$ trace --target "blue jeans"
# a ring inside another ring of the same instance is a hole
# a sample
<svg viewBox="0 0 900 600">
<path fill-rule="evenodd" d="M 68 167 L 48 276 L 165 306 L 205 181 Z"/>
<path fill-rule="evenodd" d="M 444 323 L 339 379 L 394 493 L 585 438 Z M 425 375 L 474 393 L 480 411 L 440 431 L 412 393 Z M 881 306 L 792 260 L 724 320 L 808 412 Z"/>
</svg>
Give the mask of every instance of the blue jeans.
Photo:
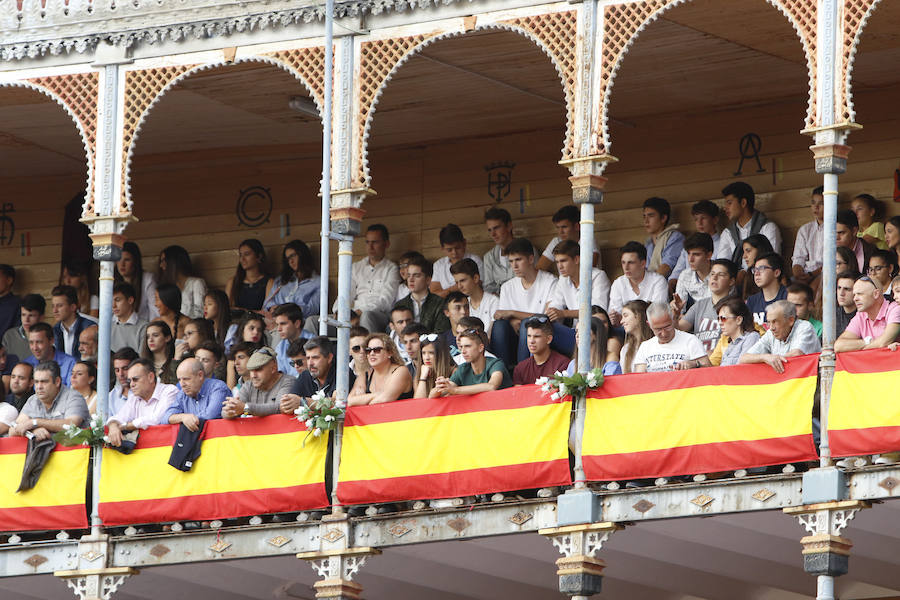
<svg viewBox="0 0 900 600">
<path fill-rule="evenodd" d="M 506 319 L 495 321 L 492 327 L 491 344 L 491 352 L 505 362 L 508 366 L 512 366 L 528 358 L 529 354 L 527 347 L 527 332 L 523 321 L 517 333 Z M 553 340 L 550 345 L 552 349 L 571 357 L 575 347 L 575 330 L 558 323 L 552 323 L 553 331 Z"/>
</svg>

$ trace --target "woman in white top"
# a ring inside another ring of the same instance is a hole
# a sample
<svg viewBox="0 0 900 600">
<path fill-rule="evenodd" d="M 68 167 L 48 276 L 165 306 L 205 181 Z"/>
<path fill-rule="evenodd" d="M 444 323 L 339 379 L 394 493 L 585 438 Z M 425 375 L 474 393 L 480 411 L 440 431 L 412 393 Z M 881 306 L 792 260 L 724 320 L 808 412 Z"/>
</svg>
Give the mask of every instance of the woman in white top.
<svg viewBox="0 0 900 600">
<path fill-rule="evenodd" d="M 148 321 L 155 320 L 159 315 L 155 306 L 156 282 L 152 273 L 144 271 L 142 261 L 142 254 L 137 244 L 129 241 L 124 243 L 121 258 L 117 263 L 116 281 L 120 280 L 131 284 L 135 291 L 135 309 L 139 318 Z"/>
<path fill-rule="evenodd" d="M 206 294 L 206 285 L 204 280 L 195 276 L 189 253 L 182 246 L 172 245 L 165 248 L 161 253 L 159 259 L 159 267 L 157 279 L 158 284 L 170 283 L 176 285 L 181 292 L 181 314 L 191 318 L 200 318 L 203 313 L 203 301 Z"/>
<path fill-rule="evenodd" d="M 88 406 L 89 414 L 95 414 L 97 410 L 96 402 L 97 400 L 96 383 L 97 377 L 97 368 L 91 363 L 83 361 L 78 361 L 72 369 L 70 383 L 70 387 L 83 396 Z M 83 428 L 90 425 L 82 423 Z"/>
</svg>

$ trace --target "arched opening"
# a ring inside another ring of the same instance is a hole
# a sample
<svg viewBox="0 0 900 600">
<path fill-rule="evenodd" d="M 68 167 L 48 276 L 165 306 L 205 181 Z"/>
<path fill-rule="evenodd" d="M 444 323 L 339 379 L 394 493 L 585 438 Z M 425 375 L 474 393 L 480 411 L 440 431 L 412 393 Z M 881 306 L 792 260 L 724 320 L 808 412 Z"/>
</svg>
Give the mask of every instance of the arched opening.
<svg viewBox="0 0 900 600">
<path fill-rule="evenodd" d="M 73 118 L 54 97 L 36 87 L 28 86 L 0 85 L 0 185 L 4 191 L 0 207 L 0 261 L 17 267 L 14 293 L 38 293 L 47 296 L 59 280 L 66 206 L 75 198 L 83 199 L 89 170 L 83 133 Z M 76 219 L 66 227 L 80 227 Z"/>
<path fill-rule="evenodd" d="M 431 260 L 444 256 L 437 238 L 440 228 L 451 222 L 460 226 L 467 240 L 469 252 L 481 256 L 493 246 L 482 221 L 485 208 L 497 205 L 510 211 L 518 235 L 528 235 L 538 245 L 554 237 L 549 216 L 560 206 L 570 202 L 571 192 L 565 171 L 558 164 L 566 137 L 566 103 L 562 83 L 552 60 L 527 36 L 512 31 L 488 29 L 437 41 L 419 50 L 393 74 L 377 104 L 369 135 L 369 158 L 373 184 L 379 195 L 366 203 L 366 223 L 385 222 L 392 231 L 390 256 L 396 257 L 406 250 L 419 250 Z M 365 252 L 361 244 L 354 248 L 358 256 Z"/>
<path fill-rule="evenodd" d="M 198 69 L 179 78 L 149 111 L 133 145 L 130 180 L 134 214 L 140 221 L 129 226 L 126 235 L 141 246 L 145 270 L 156 272 L 160 250 L 171 244 L 183 245 L 190 253 L 196 270 L 210 288 L 224 288 L 237 263 L 236 248 L 242 239 L 257 238 L 265 245 L 271 275 L 281 268 L 281 246 L 297 237 L 317 249 L 320 215 L 318 194 L 321 175 L 321 120 L 307 88 L 290 72 L 267 62 L 253 61 Z"/>
<path fill-rule="evenodd" d="M 789 258 L 797 228 L 812 218 L 809 210 L 810 190 L 822 182 L 813 169 L 809 138 L 799 134 L 807 117 L 809 77 L 803 43 L 787 18 L 778 9 L 763 0 L 693 0 L 666 11 L 639 34 L 623 60 L 611 94 L 609 108 L 612 154 L 621 160 L 609 167 L 608 199 L 598 220 L 598 241 L 611 265 L 618 261 L 617 247 L 630 240 L 644 241 L 647 235 L 641 223 L 641 203 L 651 195 L 668 199 L 673 209 L 672 223 L 679 222 L 684 233 L 695 230 L 689 208 L 699 200 L 721 201 L 720 189 L 734 181 L 747 181 L 757 193 L 757 207 L 778 224 L 784 241 L 781 254 Z M 760 142 L 757 163 L 753 143 L 746 135 L 755 134 Z M 745 159 L 741 163 L 743 138 Z M 718 227 L 726 225 L 722 216 Z"/>
</svg>

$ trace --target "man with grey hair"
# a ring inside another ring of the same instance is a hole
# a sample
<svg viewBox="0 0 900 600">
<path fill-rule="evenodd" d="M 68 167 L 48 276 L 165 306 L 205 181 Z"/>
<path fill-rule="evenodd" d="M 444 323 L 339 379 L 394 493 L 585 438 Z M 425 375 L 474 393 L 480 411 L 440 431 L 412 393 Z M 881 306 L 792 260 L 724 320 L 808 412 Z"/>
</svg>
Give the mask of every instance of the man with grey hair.
<svg viewBox="0 0 900 600">
<path fill-rule="evenodd" d="M 655 337 L 643 342 L 637 350 L 633 363 L 633 372 L 661 372 L 711 366 L 710 362 L 699 339 L 693 335 L 675 328 L 674 316 L 669 305 L 664 302 L 654 302 L 647 308 L 647 322 Z"/>
<path fill-rule="evenodd" d="M 9 431 L 9 436 L 23 436 L 30 430 L 38 440 L 50 439 L 53 433 L 61 431 L 67 425 L 86 427 L 90 420 L 90 414 L 85 400 L 81 394 L 62 384 L 59 365 L 52 361 L 44 361 L 34 366 L 33 377 L 35 394 L 30 397 L 23 407 L 13 427 Z"/>
<path fill-rule="evenodd" d="M 163 423 L 176 424 L 183 423 L 191 432 L 199 429 L 200 419 L 208 420 L 222 418 L 222 407 L 230 391 L 224 381 L 206 377 L 202 363 L 195 358 L 189 358 L 182 361 L 178 367 L 176 373 L 181 388 L 178 392 L 174 400 L 164 414 Z"/>
<path fill-rule="evenodd" d="M 769 364 L 778 373 L 783 373 L 788 358 L 821 351 L 821 345 L 813 325 L 808 321 L 796 318 L 796 306 L 786 300 L 778 300 L 768 306 L 766 313 L 769 330 L 739 360 L 740 364 L 749 364 L 762 363 Z"/>
<path fill-rule="evenodd" d="M 280 400 L 285 394 L 289 393 L 296 379 L 290 375 L 279 372 L 277 363 L 275 350 L 269 347 L 262 347 L 254 352 L 246 363 L 246 367 L 251 385 L 242 385 L 238 397 L 227 397 L 222 413 L 223 417 L 227 419 L 236 418 L 240 416 L 266 416 L 289 411 L 281 409 Z"/>
<path fill-rule="evenodd" d="M 78 347 L 82 362 L 83 361 L 96 363 L 98 359 L 98 333 L 99 329 L 97 325 L 91 325 L 82 330 L 79 336 L 78 343 Z"/>
</svg>

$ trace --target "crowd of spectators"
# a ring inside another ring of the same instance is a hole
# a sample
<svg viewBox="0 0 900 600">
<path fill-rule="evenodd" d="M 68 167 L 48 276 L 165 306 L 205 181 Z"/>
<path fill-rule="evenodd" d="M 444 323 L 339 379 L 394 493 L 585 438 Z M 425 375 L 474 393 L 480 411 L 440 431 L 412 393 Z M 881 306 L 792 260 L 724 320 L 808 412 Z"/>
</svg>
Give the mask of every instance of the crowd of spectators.
<svg viewBox="0 0 900 600">
<path fill-rule="evenodd" d="M 484 212 L 485 229 L 495 245 L 482 257 L 469 252 L 461 227 L 449 223 L 438 232 L 443 256 L 434 263 L 413 249 L 402 254 L 398 265 L 386 257 L 391 238 L 386 226 L 373 223 L 365 232 L 366 257 L 352 265 L 349 406 L 379 404 L 401 399 L 466 395 L 532 383 L 541 377 L 575 370 L 579 289 L 590 284 L 594 304 L 590 321 L 590 366 L 610 375 L 764 363 L 781 373 L 790 357 L 821 350 L 821 307 L 824 294 L 836 295 L 837 351 L 896 346 L 900 325 L 898 262 L 900 217 L 883 222 L 884 206 L 872 196 L 861 195 L 837 215 L 837 288 L 823 290 L 823 190 L 811 191 L 811 220 L 798 230 L 791 257 L 783 256 L 780 228 L 756 208 L 754 190 L 740 181 L 722 189 L 722 207 L 706 199 L 691 206 L 695 232 L 682 232 L 665 198 L 648 198 L 641 207 L 646 240 L 626 242 L 619 250 L 622 275 L 610 280 L 594 247 L 589 281 L 581 281 L 578 208 L 566 205 L 551 217 L 558 235 L 542 251 L 526 238 L 516 237 L 510 212 L 495 206 Z M 239 244 L 236 271 L 223 290 L 208 290 L 183 246 L 168 246 L 159 255 L 156 273 L 144 272 L 140 247 L 126 242 L 113 287 L 112 360 L 114 375 L 108 400 L 109 442 L 118 446 L 128 432 L 167 422 L 196 430 L 204 420 L 291 413 L 318 391 L 334 394 L 338 361 L 333 337 L 318 335 L 320 279 L 309 246 L 297 239 L 284 245 L 278 275 L 267 273 L 265 249 L 256 239 Z M 59 284 L 49 293 L 53 325 L 45 322 L 46 299 L 38 294 L 14 296 L 15 268 L 0 264 L 0 364 L 6 401 L 0 407 L 0 433 L 45 438 L 69 424 L 80 425 L 97 409 L 97 298 L 89 293 L 87 265 L 64 264 Z"/>
</svg>

